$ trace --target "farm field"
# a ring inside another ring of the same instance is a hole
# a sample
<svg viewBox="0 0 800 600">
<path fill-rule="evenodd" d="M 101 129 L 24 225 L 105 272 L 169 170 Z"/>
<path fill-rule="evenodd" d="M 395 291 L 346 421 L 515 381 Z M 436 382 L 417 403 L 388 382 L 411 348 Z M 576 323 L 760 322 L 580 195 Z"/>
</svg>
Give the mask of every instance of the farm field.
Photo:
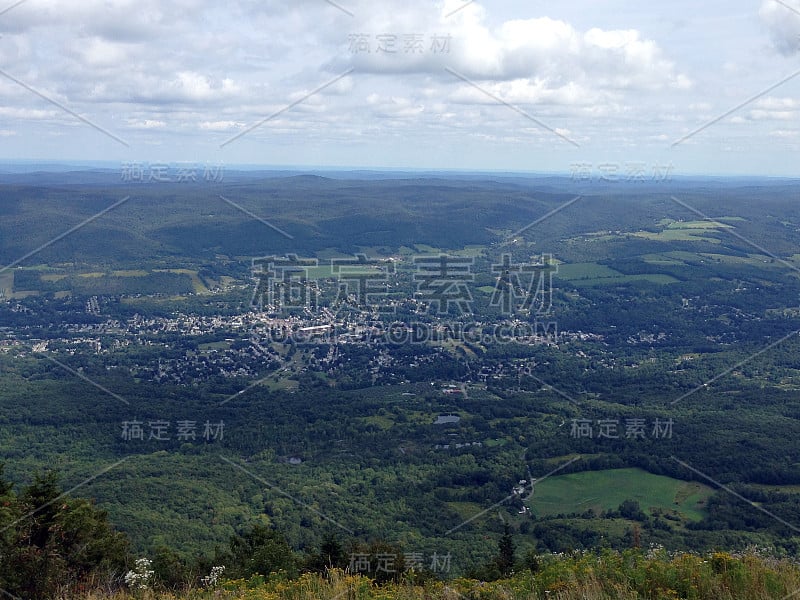
<svg viewBox="0 0 800 600">
<path fill-rule="evenodd" d="M 628 499 L 637 501 L 644 512 L 649 513 L 656 509 L 668 512 L 676 512 L 685 519 L 695 521 L 700 520 L 704 514 L 703 505 L 713 492 L 710 487 L 694 482 L 688 482 L 648 473 L 639 469 L 630 468 L 600 471 L 584 472 L 551 477 L 535 487 L 535 492 L 528 505 L 537 516 L 549 516 L 579 512 L 591 509 L 595 511 L 616 510 L 621 503 Z"/>
<path fill-rule="evenodd" d="M 576 286 L 590 286 L 625 283 L 640 281 L 647 281 L 658 284 L 674 283 L 679 280 L 669 275 L 656 273 L 648 274 L 626 275 L 607 266 L 596 263 L 577 263 L 569 264 L 563 263 L 558 265 L 556 277 L 567 281 Z"/>
</svg>

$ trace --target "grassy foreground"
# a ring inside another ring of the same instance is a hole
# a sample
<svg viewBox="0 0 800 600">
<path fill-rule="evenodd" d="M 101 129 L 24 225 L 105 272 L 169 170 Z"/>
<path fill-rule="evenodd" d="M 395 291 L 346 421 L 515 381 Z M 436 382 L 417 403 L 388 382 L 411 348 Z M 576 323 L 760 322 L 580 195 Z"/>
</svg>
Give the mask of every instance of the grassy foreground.
<svg viewBox="0 0 800 600">
<path fill-rule="evenodd" d="M 145 590 L 107 595 L 96 593 L 78 596 L 86 600 L 146 600 L 155 599 L 186 600 L 210 598 L 252 600 L 513 600 L 556 599 L 566 600 L 645 599 L 751 600 L 800 598 L 800 568 L 795 560 L 759 557 L 755 554 L 735 556 L 725 553 L 716 553 L 704 556 L 688 554 L 669 555 L 662 551 L 648 557 L 640 551 L 605 552 L 541 557 L 531 567 L 506 579 L 487 583 L 468 579 L 420 582 L 409 581 L 378 586 L 368 578 L 333 570 L 326 575 L 306 574 L 294 580 L 254 577 L 249 580 L 223 581 L 212 590 L 197 589 L 178 594 Z"/>
</svg>

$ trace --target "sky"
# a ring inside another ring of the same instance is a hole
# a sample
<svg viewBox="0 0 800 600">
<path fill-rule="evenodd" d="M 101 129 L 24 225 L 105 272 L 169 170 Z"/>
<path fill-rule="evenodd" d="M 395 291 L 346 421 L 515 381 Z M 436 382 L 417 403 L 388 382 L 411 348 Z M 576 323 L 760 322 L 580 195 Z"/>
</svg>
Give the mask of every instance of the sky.
<svg viewBox="0 0 800 600">
<path fill-rule="evenodd" d="M 649 2 L 622 0 L 565 0 L 559 3 L 515 0 L 259 0 L 224 3 L 196 0 L 7 0 L 0 2 L 0 160 L 118 161 L 121 165 L 162 163 L 468 170 L 560 173 L 605 178 L 656 177 L 665 171 L 680 174 L 800 176 L 800 0 Z"/>
</svg>

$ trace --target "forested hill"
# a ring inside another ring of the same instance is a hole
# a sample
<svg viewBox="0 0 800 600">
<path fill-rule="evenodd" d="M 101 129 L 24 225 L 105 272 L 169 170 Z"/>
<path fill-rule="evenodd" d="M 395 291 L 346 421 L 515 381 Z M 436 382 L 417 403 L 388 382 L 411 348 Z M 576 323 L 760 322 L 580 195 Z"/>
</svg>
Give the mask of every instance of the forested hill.
<svg viewBox="0 0 800 600">
<path fill-rule="evenodd" d="M 14 557 L 6 590 L 24 584 L 19 565 L 45 575 L 64 559 L 87 577 L 98 567 L 123 575 L 144 557 L 167 586 L 198 580 L 223 564 L 228 578 L 268 577 L 256 596 L 280 598 L 281 577 L 323 572 L 323 565 L 350 570 L 352 586 L 387 578 L 387 556 L 396 560 L 396 586 L 411 569 L 434 587 L 408 594 L 431 593 L 462 576 L 548 591 L 536 566 L 556 553 L 615 551 L 603 561 L 627 561 L 636 578 L 643 563 L 661 573 L 705 572 L 714 551 L 735 553 L 709 572 L 709 591 L 733 582 L 757 546 L 764 570 L 774 562 L 785 570 L 800 548 L 800 366 L 800 207 L 794 182 L 749 180 L 587 181 L 580 178 L 396 174 L 384 179 L 351 174 L 199 173 L 185 182 L 149 167 L 149 172 L 31 174 L 0 179 L 0 346 L 0 454 L 10 486 L 1 483 L 0 561 Z M 94 501 L 59 501 L 61 488 Z M 645 563 L 650 546 L 673 553 Z M 341 586 L 314 579 L 321 589 L 342 592 Z M 657 588 L 690 594 L 669 581 Z"/>
<path fill-rule="evenodd" d="M 64 223 L 79 223 L 120 202 L 86 229 L 70 234 L 67 244 L 74 256 L 116 264 L 157 260 L 167 255 L 206 261 L 220 254 L 233 257 L 272 252 L 306 252 L 334 248 L 346 253 L 378 245 L 392 251 L 411 243 L 447 248 L 498 243 L 581 195 L 581 199 L 554 215 L 530 235 L 546 251 L 562 250 L 562 240 L 593 231 L 653 231 L 664 214 L 677 214 L 691 220 L 699 217 L 676 203 L 675 198 L 707 216 L 734 213 L 746 220 L 741 232 L 755 243 L 770 242 L 779 253 L 790 249 L 792 229 L 786 224 L 800 221 L 800 211 L 791 194 L 791 183 L 706 180 L 671 183 L 670 188 L 650 182 L 589 182 L 551 178 L 538 179 L 458 180 L 437 178 L 364 181 L 305 175 L 266 178 L 255 174 L 226 173 L 221 181 L 152 182 L 143 173 L 141 182 L 120 181 L 119 174 L 68 173 L 9 176 L 0 179 L 25 181 L 3 186 L 0 201 L 0 262 L 10 263 L 29 250 L 28 242 L 43 244 L 62 233 Z M 58 260 L 66 248 L 46 248 L 38 255 L 43 262 Z M 740 240 L 727 239 L 724 245 L 750 251 Z M 596 243 L 593 250 L 609 255 L 615 250 Z M 265 226 L 258 218 L 268 221 L 275 229 Z M 25 230 L 24 238 L 14 234 Z"/>
</svg>

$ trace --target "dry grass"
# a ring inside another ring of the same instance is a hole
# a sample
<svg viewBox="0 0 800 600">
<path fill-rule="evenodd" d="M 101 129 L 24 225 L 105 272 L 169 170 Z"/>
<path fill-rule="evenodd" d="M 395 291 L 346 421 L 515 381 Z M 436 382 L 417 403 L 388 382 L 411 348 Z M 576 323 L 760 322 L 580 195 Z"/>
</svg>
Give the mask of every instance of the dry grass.
<svg viewBox="0 0 800 600">
<path fill-rule="evenodd" d="M 70 600 L 194 600 L 209 599 L 232 600 L 572 600 L 631 600 L 638 599 L 665 600 L 786 600 L 800 596 L 800 569 L 795 561 L 766 558 L 751 554 L 735 556 L 722 552 L 704 556 L 688 554 L 669 555 L 663 552 L 649 557 L 634 551 L 620 553 L 608 551 L 597 554 L 577 554 L 573 556 L 544 556 L 535 574 L 525 570 L 506 580 L 486 583 L 468 579 L 420 584 L 409 582 L 378 586 L 367 578 L 334 570 L 326 576 L 307 574 L 295 580 L 266 580 L 262 577 L 225 582 L 215 590 L 194 589 L 180 594 L 151 591 L 105 594 L 99 592 L 70 597 Z"/>
</svg>

